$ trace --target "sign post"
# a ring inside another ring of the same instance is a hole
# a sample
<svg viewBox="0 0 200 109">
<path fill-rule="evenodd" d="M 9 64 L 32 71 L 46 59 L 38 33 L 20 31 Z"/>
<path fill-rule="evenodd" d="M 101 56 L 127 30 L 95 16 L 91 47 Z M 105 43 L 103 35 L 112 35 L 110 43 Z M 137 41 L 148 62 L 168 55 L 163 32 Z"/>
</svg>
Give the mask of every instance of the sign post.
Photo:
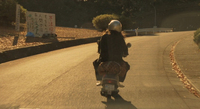
<svg viewBox="0 0 200 109">
<path fill-rule="evenodd" d="M 15 30 L 19 32 L 19 30 L 20 32 L 20 7 L 22 7 L 18 4 L 16 4 L 16 19 Z M 14 37 L 13 43 L 13 47 L 15 45 L 17 45 L 19 36 L 19 33 L 18 34 L 18 35 Z"/>
<path fill-rule="evenodd" d="M 15 29 L 16 31 L 20 31 L 20 7 L 22 7 L 18 4 L 16 4 L 16 22 Z"/>
</svg>

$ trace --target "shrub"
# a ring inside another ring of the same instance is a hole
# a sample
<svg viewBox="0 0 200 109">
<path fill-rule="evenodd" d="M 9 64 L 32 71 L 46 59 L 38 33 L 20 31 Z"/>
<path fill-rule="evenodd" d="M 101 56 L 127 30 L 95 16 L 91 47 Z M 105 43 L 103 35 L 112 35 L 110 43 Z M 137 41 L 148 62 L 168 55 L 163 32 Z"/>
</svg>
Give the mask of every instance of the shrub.
<svg viewBox="0 0 200 109">
<path fill-rule="evenodd" d="M 97 29 L 104 30 L 106 30 L 108 26 L 108 23 L 112 20 L 119 20 L 119 17 L 117 15 L 111 14 L 102 14 L 104 15 L 95 16 L 97 17 L 93 18 L 92 22 L 94 27 Z"/>
<path fill-rule="evenodd" d="M 194 32 L 194 39 L 193 39 L 195 43 L 199 45 L 200 43 L 200 28 L 195 31 L 197 32 Z"/>
<path fill-rule="evenodd" d="M 131 18 L 123 16 L 119 16 L 112 14 L 102 14 L 104 15 L 100 15 L 94 18 L 92 22 L 94 27 L 97 29 L 104 30 L 106 30 L 108 26 L 108 23 L 112 20 L 119 20 L 122 24 L 122 29 L 130 29 L 132 28 L 134 23 L 133 22 L 131 19 Z"/>
</svg>

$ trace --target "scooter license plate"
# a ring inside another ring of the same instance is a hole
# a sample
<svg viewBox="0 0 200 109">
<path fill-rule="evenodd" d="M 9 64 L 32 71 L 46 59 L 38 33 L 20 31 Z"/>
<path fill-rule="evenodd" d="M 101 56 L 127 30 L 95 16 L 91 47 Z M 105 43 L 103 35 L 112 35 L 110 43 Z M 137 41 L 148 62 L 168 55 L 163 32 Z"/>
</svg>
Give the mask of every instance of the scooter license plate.
<svg viewBox="0 0 200 109">
<path fill-rule="evenodd" d="M 114 90 L 114 85 L 109 84 L 105 84 L 105 89 L 108 90 Z"/>
</svg>

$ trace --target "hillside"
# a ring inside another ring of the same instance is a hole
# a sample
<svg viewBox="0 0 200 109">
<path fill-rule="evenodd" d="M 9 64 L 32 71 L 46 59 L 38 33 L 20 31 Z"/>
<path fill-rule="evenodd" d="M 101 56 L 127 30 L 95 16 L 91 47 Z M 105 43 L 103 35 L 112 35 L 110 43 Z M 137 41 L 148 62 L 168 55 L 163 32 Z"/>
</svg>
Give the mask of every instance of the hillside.
<svg viewBox="0 0 200 109">
<path fill-rule="evenodd" d="M 25 37 L 26 33 L 22 28 L 21 31 L 19 33 L 15 31 L 14 27 L 4 27 L 0 26 L 0 52 L 2 51 L 19 48 L 21 47 L 34 46 L 35 46 L 47 43 L 64 41 L 69 40 L 73 40 L 77 39 L 86 38 L 97 37 L 102 35 L 102 32 L 100 32 L 96 30 L 92 29 L 75 28 L 61 27 L 56 27 L 56 30 L 57 38 L 47 38 L 49 39 L 39 38 Z M 18 34 L 20 34 L 19 38 L 17 38 Z"/>
<path fill-rule="evenodd" d="M 26 2 L 26 0 L 18 0 L 20 4 L 30 11 L 45 12 L 56 13 L 56 34 L 59 36 L 55 39 L 46 39 L 25 37 L 26 33 L 25 30 L 21 29 L 19 38 L 15 37 L 19 34 L 14 30 L 14 27 L 4 26 L 0 26 L 0 51 L 8 50 L 26 46 L 34 46 L 46 43 L 49 43 L 57 41 L 73 40 L 75 39 L 93 37 L 101 36 L 103 34 L 95 30 L 91 23 L 93 18 L 94 17 L 101 14 L 113 13 L 118 14 L 128 13 L 132 20 L 135 24 L 133 25 L 131 29 L 140 28 L 151 28 L 154 26 L 165 28 L 172 28 L 176 31 L 180 31 L 195 30 L 200 27 L 200 21 L 199 23 L 200 15 L 200 0 L 178 0 L 174 1 L 164 0 L 157 0 L 159 4 L 152 5 L 151 0 L 147 1 L 143 1 L 137 0 L 134 3 L 132 0 L 133 6 L 127 3 L 128 0 L 126 0 L 121 4 L 112 1 L 108 2 L 106 1 L 96 0 L 99 2 L 93 3 L 94 1 L 87 1 L 78 0 L 78 2 L 71 1 L 57 0 L 53 0 L 47 5 L 45 1 L 35 0 L 30 0 L 30 2 Z M 69 28 L 74 27 L 75 24 L 79 28 Z M 80 27 L 89 28 L 91 29 L 84 29 Z M 107 6 L 107 8 L 102 8 L 102 6 Z M 61 25 L 67 27 L 60 27 Z M 125 9 L 127 7 L 128 11 Z"/>
</svg>

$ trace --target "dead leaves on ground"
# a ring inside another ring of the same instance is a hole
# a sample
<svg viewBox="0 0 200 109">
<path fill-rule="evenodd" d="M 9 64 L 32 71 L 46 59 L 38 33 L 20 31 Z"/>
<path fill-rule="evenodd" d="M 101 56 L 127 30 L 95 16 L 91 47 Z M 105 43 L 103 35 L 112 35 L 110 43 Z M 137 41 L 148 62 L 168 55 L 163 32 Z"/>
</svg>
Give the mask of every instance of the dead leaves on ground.
<svg viewBox="0 0 200 109">
<path fill-rule="evenodd" d="M 19 47 L 35 46 L 45 44 L 45 43 L 41 37 L 41 42 L 26 42 L 26 36 L 25 38 L 26 32 L 21 30 L 19 38 L 17 42 L 17 45 L 13 45 L 14 37 L 18 35 L 18 32 L 15 31 L 14 28 L 6 27 L 0 27 L 0 51 L 3 51 L 12 49 L 21 48 Z M 78 39 L 85 38 L 98 37 L 102 35 L 102 32 L 100 32 L 94 29 L 90 29 L 76 28 L 60 27 L 56 27 L 57 40 L 60 41 L 64 41 Z"/>
<path fill-rule="evenodd" d="M 170 56 L 172 68 L 177 74 L 177 76 L 187 89 L 193 94 L 197 97 L 200 98 L 200 94 L 199 93 L 191 83 L 184 74 L 181 70 L 177 63 L 175 59 L 174 52 L 176 46 L 179 42 L 180 41 L 177 42 L 173 45 L 171 49 L 170 53 L 169 57 Z"/>
</svg>

